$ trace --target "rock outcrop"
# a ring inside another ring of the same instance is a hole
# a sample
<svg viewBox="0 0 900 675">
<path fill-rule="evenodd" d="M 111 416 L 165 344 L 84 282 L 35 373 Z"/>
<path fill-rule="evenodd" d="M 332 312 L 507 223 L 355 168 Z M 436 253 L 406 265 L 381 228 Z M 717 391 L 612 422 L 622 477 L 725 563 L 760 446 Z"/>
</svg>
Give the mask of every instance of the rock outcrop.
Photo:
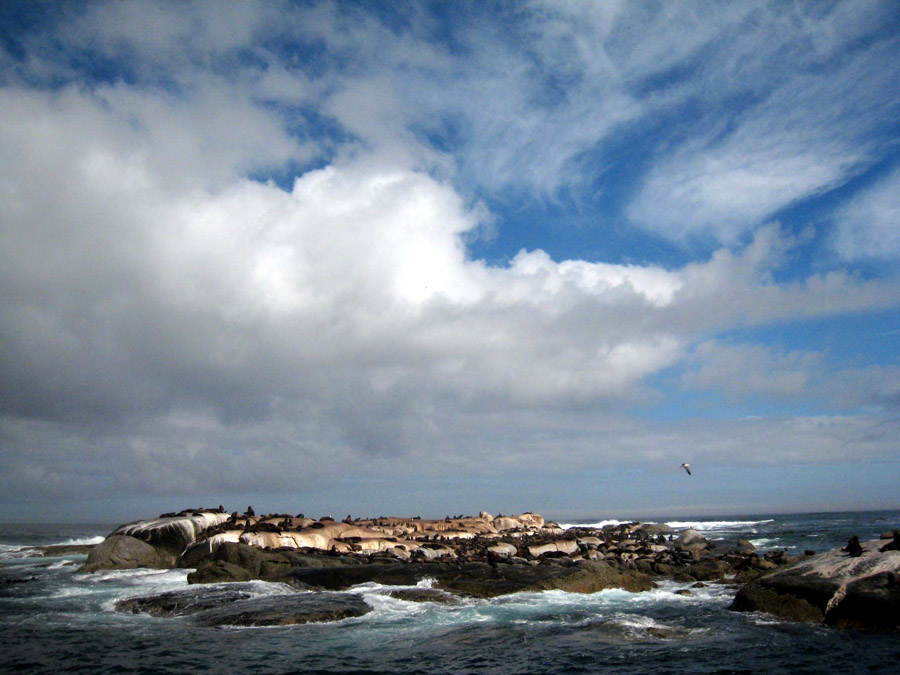
<svg viewBox="0 0 900 675">
<path fill-rule="evenodd" d="M 140 539 L 178 558 L 203 532 L 228 520 L 229 516 L 223 512 L 208 510 L 194 510 L 184 511 L 179 514 L 125 524 L 113 531 L 112 535 L 124 535 Z"/>
<path fill-rule="evenodd" d="M 372 607 L 357 594 L 313 593 L 297 593 L 288 595 L 278 595 L 247 600 L 241 600 L 197 614 L 194 618 L 196 622 L 206 626 L 275 626 L 336 621 L 348 618 L 362 616 L 372 611 Z"/>
<path fill-rule="evenodd" d="M 262 596 L 250 584 L 231 584 L 227 587 L 212 588 L 201 593 L 188 589 L 123 600 L 116 603 L 116 610 L 123 613 L 146 614 L 157 617 L 189 617 L 191 621 L 206 626 L 271 626 L 334 621 L 366 614 L 373 609 L 359 595 L 339 593 L 280 593 Z"/>
<path fill-rule="evenodd" d="M 164 569 L 173 567 L 176 557 L 141 540 L 130 536 L 113 534 L 91 549 L 85 563 L 78 571 L 85 572 L 94 572 L 98 570 L 148 568 Z"/>
<path fill-rule="evenodd" d="M 719 580 L 733 575 L 743 582 L 789 561 L 774 555 L 758 556 L 749 544 L 725 546 L 708 541 L 697 532 L 685 531 L 674 541 L 670 527 L 631 523 L 599 528 L 562 528 L 537 514 L 457 516 L 437 520 L 389 517 L 354 519 L 350 515 L 338 522 L 328 516 L 315 521 L 300 514 L 254 515 L 249 507 L 245 513 L 227 515 L 221 510 L 192 510 L 121 526 L 101 545 L 85 571 L 122 566 L 177 566 L 195 569 L 187 576 L 190 584 L 259 580 L 283 582 L 296 589 L 344 590 L 365 582 L 412 586 L 427 578 L 434 579 L 436 589 L 459 595 L 490 597 L 507 593 L 556 589 L 578 592 L 592 592 L 612 587 L 640 591 L 652 587 L 654 578 L 664 577 L 689 582 Z M 141 551 L 115 557 L 104 550 L 123 544 Z"/>
<path fill-rule="evenodd" d="M 814 555 L 758 577 L 739 589 L 731 608 L 736 611 L 763 611 L 787 620 L 811 622 L 859 629 L 900 630 L 900 550 L 880 550 L 882 542 L 872 541 L 856 546 Z"/>
<path fill-rule="evenodd" d="M 106 569 L 122 569 L 142 567 L 155 568 L 173 568 L 180 556 L 201 535 L 228 519 L 228 515 L 218 510 L 197 509 L 185 511 L 178 514 L 166 514 L 155 519 L 132 522 L 119 526 L 102 542 L 90 550 L 86 561 L 79 571 L 90 572 Z"/>
<path fill-rule="evenodd" d="M 485 598 L 525 591 L 562 590 L 573 592 L 591 593 L 610 588 L 622 588 L 636 592 L 651 589 L 654 583 L 648 576 L 632 571 L 620 571 L 605 563 L 583 560 L 567 565 L 552 564 L 530 565 L 503 564 L 499 565 L 477 562 L 454 565 L 435 563 L 412 563 L 368 564 L 345 567 L 310 567 L 293 569 L 290 575 L 291 582 L 309 588 L 332 590 L 344 590 L 359 584 L 372 582 L 387 585 L 414 585 L 425 579 L 433 579 L 435 588 L 458 595 Z"/>
</svg>

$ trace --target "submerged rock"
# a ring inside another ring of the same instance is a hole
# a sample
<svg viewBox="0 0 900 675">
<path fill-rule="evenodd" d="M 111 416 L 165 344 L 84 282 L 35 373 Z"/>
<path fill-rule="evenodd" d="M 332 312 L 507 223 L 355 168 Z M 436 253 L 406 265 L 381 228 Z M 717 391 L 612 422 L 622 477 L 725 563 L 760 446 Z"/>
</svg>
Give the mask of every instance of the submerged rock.
<svg viewBox="0 0 900 675">
<path fill-rule="evenodd" d="M 396 589 L 388 591 L 384 594 L 390 597 L 411 602 L 432 602 L 441 604 L 454 605 L 461 604 L 462 600 L 460 597 L 444 591 L 436 589 L 422 588 L 410 588 L 408 589 Z"/>
<path fill-rule="evenodd" d="M 340 593 L 307 593 L 300 592 L 292 594 L 269 596 L 237 601 L 224 606 L 195 614 L 195 620 L 203 626 L 279 626 L 319 622 L 330 622 L 364 615 L 373 610 L 358 594 Z"/>
<path fill-rule="evenodd" d="M 89 555 L 96 545 L 93 544 L 57 544 L 35 547 L 35 550 L 39 551 L 42 556 L 47 557 L 59 557 L 75 555 Z"/>
<path fill-rule="evenodd" d="M 115 605 L 116 612 L 142 614 L 158 617 L 171 617 L 189 615 L 253 597 L 250 588 L 237 584 L 232 584 L 224 587 L 207 586 L 202 588 L 193 588 L 168 592 L 157 595 L 130 598 L 118 601 Z"/>
<path fill-rule="evenodd" d="M 280 592 L 275 594 L 259 595 L 258 586 L 247 584 L 229 584 L 224 586 L 205 586 L 122 600 L 116 603 L 115 610 L 124 613 L 145 614 L 156 617 L 173 617 L 188 616 L 197 623 L 207 626 L 269 626 L 331 621 L 363 615 L 371 611 L 371 607 L 359 596 L 354 594 L 290 592 Z"/>
</svg>

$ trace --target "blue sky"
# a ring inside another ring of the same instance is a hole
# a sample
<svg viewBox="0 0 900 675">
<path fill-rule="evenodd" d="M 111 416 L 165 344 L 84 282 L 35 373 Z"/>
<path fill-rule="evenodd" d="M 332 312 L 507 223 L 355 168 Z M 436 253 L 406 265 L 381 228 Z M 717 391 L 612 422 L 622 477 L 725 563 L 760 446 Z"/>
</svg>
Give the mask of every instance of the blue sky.
<svg viewBox="0 0 900 675">
<path fill-rule="evenodd" d="M 0 15 L 0 502 L 6 519 L 125 519 L 203 504 L 310 513 L 416 514 L 536 510 L 552 517 L 648 517 L 898 507 L 900 418 L 900 8 L 893 2 L 438 2 L 144 2 L 2 3 Z"/>
</svg>

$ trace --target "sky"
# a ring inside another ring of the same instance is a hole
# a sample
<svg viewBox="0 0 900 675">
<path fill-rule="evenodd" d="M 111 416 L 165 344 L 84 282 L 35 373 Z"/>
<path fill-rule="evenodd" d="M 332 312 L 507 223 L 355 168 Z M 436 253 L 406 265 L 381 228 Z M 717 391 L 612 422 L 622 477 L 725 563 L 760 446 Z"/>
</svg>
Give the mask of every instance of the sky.
<svg viewBox="0 0 900 675">
<path fill-rule="evenodd" d="M 0 520 L 119 522 L 197 506 L 342 516 L 538 512 L 558 520 L 900 508 L 900 4 L 888 1 L 779 2 L 521 1 L 513 2 L 6 2 L 0 3 Z"/>
</svg>

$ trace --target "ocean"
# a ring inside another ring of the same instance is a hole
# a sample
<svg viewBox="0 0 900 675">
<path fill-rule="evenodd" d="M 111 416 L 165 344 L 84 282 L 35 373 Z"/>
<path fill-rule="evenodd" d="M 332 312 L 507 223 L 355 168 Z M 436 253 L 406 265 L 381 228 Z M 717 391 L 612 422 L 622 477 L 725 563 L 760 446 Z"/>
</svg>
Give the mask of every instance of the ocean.
<svg viewBox="0 0 900 675">
<path fill-rule="evenodd" d="M 28 546 L 99 542 L 116 524 L 86 525 L 0 525 L 0 673 L 271 673 L 790 673 L 900 673 L 900 634 L 868 633 L 777 621 L 769 616 L 727 611 L 736 590 L 726 585 L 710 584 L 700 589 L 669 581 L 641 594 L 612 589 L 591 595 L 560 592 L 522 593 L 489 600 L 467 600 L 459 605 L 411 602 L 386 596 L 384 586 L 368 584 L 352 589 L 375 608 L 368 615 L 332 623 L 262 628 L 205 628 L 184 617 L 163 618 L 115 612 L 116 600 L 186 588 L 187 570 L 134 570 L 76 574 L 84 556 L 35 557 Z M 865 541 L 900 526 L 900 511 L 738 516 L 657 520 L 678 528 L 693 527 L 712 539 L 749 539 L 761 551 L 784 548 L 791 555 L 843 546 L 853 533 Z M 248 594 L 260 596 L 294 592 L 279 584 L 252 582 L 242 585 Z M 567 526 L 616 522 L 597 518 L 563 523 Z"/>
</svg>

